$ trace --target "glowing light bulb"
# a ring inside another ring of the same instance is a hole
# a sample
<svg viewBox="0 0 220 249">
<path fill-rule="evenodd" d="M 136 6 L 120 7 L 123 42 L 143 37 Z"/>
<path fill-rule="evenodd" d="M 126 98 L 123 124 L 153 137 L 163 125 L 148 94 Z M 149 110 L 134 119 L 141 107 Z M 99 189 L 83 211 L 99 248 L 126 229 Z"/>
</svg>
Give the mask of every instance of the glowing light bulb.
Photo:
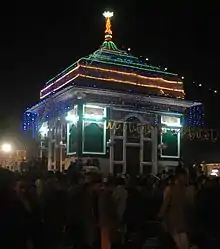
<svg viewBox="0 0 220 249">
<path fill-rule="evenodd" d="M 11 145 L 6 143 L 7 144 L 3 144 L 2 147 L 2 151 L 6 153 L 7 153 L 11 152 L 12 148 L 12 146 Z"/>
<path fill-rule="evenodd" d="M 181 79 L 184 79 L 184 76 L 182 76 Z"/>
<path fill-rule="evenodd" d="M 214 90 L 214 93 L 217 93 L 217 90 Z"/>
<path fill-rule="evenodd" d="M 199 87 L 203 86 L 201 85 L 203 84 L 199 84 Z"/>
<path fill-rule="evenodd" d="M 113 12 L 107 11 L 106 10 L 103 14 L 103 15 L 105 18 L 109 18 L 113 17 Z"/>
</svg>

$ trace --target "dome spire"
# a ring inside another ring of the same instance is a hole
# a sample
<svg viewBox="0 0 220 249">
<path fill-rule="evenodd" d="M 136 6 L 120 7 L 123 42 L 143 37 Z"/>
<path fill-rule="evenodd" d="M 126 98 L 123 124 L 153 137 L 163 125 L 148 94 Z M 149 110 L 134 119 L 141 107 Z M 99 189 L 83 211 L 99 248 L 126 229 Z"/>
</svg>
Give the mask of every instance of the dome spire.
<svg viewBox="0 0 220 249">
<path fill-rule="evenodd" d="M 111 17 L 113 17 L 113 12 L 107 11 L 106 10 L 103 14 L 104 18 L 105 16 L 106 22 L 105 37 L 105 41 L 110 41 L 112 40 L 112 36 L 111 23 Z"/>
</svg>

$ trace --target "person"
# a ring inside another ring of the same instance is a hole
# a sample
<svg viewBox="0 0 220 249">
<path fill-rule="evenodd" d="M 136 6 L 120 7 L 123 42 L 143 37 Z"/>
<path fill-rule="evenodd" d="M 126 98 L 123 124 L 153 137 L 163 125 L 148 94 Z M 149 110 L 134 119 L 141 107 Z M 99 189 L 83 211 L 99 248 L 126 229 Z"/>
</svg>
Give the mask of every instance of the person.
<svg viewBox="0 0 220 249">
<path fill-rule="evenodd" d="M 179 168 L 176 173 L 175 180 L 174 184 L 167 187 L 164 192 L 164 197 L 162 206 L 159 215 L 159 217 L 163 219 L 165 228 L 167 232 L 171 235 L 176 244 L 178 249 L 189 249 L 189 242 L 187 233 L 188 229 L 187 218 L 187 195 L 186 188 L 188 181 L 188 176 L 187 172 L 183 169 Z"/>
</svg>

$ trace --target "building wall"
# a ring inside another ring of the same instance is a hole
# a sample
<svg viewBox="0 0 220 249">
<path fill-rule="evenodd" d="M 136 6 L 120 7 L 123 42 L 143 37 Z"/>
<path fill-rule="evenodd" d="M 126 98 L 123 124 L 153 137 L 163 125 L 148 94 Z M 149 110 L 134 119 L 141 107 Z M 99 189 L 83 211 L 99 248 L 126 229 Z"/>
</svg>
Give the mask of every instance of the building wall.
<svg viewBox="0 0 220 249">
<path fill-rule="evenodd" d="M 176 148 L 178 155 L 161 155 L 171 150 L 172 144 L 167 149 L 162 147 L 161 141 L 161 132 L 163 128 L 160 127 L 161 114 L 155 113 L 148 111 L 136 111 L 123 107 L 107 107 L 102 104 L 99 110 L 99 104 L 82 106 L 81 112 L 79 107 L 75 108 L 69 116 L 72 120 L 71 123 L 63 117 L 49 123 L 48 142 L 48 168 L 51 169 L 63 170 L 67 168 L 71 161 L 77 156 L 83 158 L 94 157 L 99 159 L 101 170 L 105 173 L 127 173 L 131 174 L 152 173 L 156 174 L 158 170 L 166 166 L 176 166 L 180 156 L 180 135 L 172 133 L 175 127 L 169 128 L 169 134 L 170 138 L 178 140 L 178 146 Z M 103 107 L 107 109 L 102 118 Z M 96 133 L 93 134 L 93 127 Z M 169 113 L 163 114 L 169 116 Z M 99 145 L 103 142 L 103 146 Z"/>
</svg>

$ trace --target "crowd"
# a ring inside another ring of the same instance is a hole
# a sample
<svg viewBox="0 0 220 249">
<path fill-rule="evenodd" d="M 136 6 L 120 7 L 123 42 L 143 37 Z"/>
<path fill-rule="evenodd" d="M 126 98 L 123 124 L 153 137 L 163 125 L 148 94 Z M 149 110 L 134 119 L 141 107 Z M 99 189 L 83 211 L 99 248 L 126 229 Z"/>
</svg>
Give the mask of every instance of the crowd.
<svg viewBox="0 0 220 249">
<path fill-rule="evenodd" d="M 51 249 L 74 248 L 78 249 L 89 248 L 93 249 L 128 248 L 170 248 L 188 249 L 192 246 L 205 249 L 220 248 L 219 240 L 220 236 L 220 182 L 218 178 L 210 179 L 200 174 L 178 167 L 175 172 L 164 172 L 157 176 L 140 176 L 132 178 L 126 175 L 120 176 L 103 176 L 98 172 L 83 172 L 75 167 L 71 167 L 67 172 L 38 172 L 14 173 L 1 169 L 0 174 L 0 218 L 1 223 L 0 244 L 1 248 L 35 249 L 44 248 Z M 155 245 L 149 245 L 154 241 Z"/>
</svg>

